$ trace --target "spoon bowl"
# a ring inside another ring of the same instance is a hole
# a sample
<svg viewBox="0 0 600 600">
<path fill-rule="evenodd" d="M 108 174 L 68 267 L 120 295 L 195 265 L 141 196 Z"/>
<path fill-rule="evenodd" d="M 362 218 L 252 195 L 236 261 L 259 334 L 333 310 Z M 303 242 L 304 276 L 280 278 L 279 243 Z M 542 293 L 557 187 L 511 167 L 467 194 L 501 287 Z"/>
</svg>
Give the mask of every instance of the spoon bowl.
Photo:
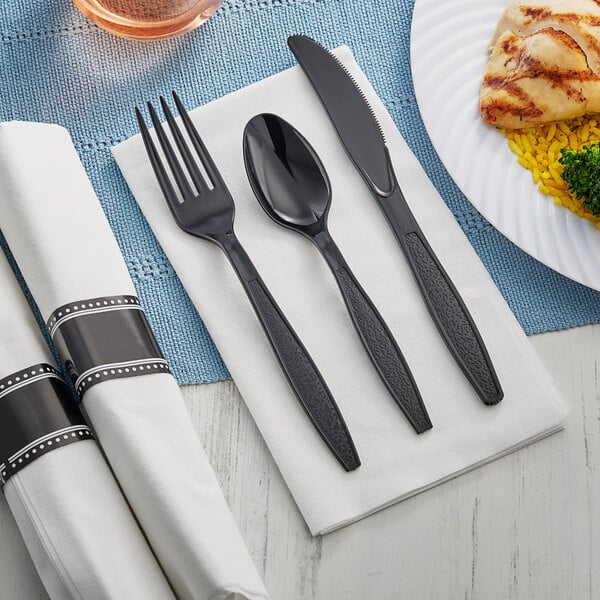
<svg viewBox="0 0 600 600">
<path fill-rule="evenodd" d="M 316 152 L 305 138 L 290 124 L 276 115 L 270 114 L 260 114 L 251 119 L 246 126 L 243 140 L 244 159 L 249 180 L 257 199 L 266 213 L 278 224 L 298 231 L 311 237 L 325 229 L 331 201 L 331 188 L 328 176 Z"/>
</svg>

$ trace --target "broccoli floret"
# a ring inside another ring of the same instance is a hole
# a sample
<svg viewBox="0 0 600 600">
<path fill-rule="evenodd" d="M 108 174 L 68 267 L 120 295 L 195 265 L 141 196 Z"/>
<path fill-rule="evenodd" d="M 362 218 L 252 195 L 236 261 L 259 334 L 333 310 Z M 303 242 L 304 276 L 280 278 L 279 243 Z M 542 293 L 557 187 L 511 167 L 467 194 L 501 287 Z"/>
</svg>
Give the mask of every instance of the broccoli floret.
<svg viewBox="0 0 600 600">
<path fill-rule="evenodd" d="M 584 146 L 581 152 L 566 149 L 562 149 L 559 163 L 563 165 L 562 177 L 567 184 L 569 191 L 575 194 L 578 199 L 583 200 L 583 206 L 590 210 L 594 216 L 600 217 L 600 144 L 596 144 L 589 146 Z"/>
</svg>

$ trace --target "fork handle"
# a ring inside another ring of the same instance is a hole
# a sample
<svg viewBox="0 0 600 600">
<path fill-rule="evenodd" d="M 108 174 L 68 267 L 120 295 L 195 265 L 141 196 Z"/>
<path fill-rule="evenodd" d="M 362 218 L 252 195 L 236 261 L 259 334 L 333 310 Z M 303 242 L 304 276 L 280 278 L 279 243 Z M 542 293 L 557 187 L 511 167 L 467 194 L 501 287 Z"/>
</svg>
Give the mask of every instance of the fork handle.
<svg viewBox="0 0 600 600">
<path fill-rule="evenodd" d="M 292 327 L 273 298 L 241 244 L 234 235 L 230 234 L 221 243 L 247 294 L 287 379 L 301 404 L 317 431 L 346 471 L 354 470 L 360 466 L 360 460 L 346 424 L 332 395 L 313 361 Z"/>
</svg>

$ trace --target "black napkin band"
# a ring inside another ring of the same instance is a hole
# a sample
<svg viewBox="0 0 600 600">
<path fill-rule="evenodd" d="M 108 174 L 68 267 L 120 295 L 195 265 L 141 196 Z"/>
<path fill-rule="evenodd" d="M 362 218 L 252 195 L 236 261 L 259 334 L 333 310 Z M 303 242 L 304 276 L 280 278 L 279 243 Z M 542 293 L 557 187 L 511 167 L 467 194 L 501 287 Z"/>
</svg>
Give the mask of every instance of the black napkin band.
<svg viewBox="0 0 600 600">
<path fill-rule="evenodd" d="M 0 379 L 0 488 L 11 477 L 36 459 L 53 450 L 75 442 L 94 438 L 76 404 L 69 387 L 55 368 L 47 364 L 38 364 Z"/>
<path fill-rule="evenodd" d="M 82 397 L 86 391 L 95 385 L 107 380 L 157 373 L 171 373 L 149 326 L 138 298 L 129 295 L 88 299 L 64 305 L 53 312 L 47 323 L 50 334 L 63 360 L 78 394 Z"/>
</svg>

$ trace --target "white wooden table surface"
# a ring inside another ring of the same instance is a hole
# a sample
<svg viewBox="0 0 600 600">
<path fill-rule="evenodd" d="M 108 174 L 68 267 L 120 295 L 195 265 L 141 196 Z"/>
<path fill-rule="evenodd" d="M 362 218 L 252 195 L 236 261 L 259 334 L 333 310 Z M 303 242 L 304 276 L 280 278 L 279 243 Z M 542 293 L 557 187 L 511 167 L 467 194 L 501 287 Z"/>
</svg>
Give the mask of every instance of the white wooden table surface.
<svg viewBox="0 0 600 600">
<path fill-rule="evenodd" d="M 246 542 L 274 600 L 597 600 L 600 596 L 600 326 L 590 326 L 529 338 L 572 410 L 565 431 L 320 539 L 311 537 L 233 382 L 183 388 L 189 409 Z M 0 600 L 34 600 L 46 598 L 16 531 L 6 514 L 6 504 L 0 503 Z"/>
</svg>

